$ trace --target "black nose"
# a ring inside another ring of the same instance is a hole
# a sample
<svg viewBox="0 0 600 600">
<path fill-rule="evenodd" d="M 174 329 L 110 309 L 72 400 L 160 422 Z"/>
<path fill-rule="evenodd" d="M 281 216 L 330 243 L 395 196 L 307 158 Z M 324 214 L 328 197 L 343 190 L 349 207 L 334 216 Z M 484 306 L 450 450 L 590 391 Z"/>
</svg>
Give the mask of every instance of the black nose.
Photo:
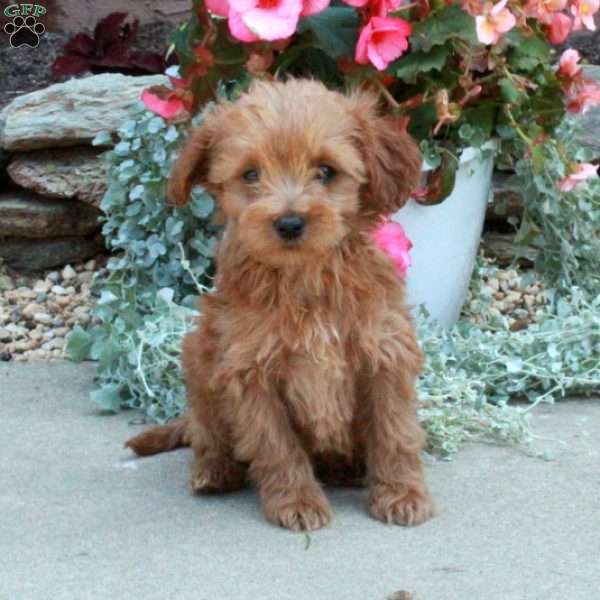
<svg viewBox="0 0 600 600">
<path fill-rule="evenodd" d="M 305 226 L 305 220 L 301 216 L 295 215 L 285 215 L 274 221 L 273 225 L 279 236 L 285 240 L 293 240 L 298 238 L 301 236 Z"/>
</svg>

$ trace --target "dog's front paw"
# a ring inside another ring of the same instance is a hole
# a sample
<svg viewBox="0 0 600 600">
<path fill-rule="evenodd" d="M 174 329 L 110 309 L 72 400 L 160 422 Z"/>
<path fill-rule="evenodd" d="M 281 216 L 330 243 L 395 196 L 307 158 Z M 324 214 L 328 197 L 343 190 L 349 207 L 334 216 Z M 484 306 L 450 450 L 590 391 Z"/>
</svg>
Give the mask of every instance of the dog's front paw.
<svg viewBox="0 0 600 600">
<path fill-rule="evenodd" d="M 431 518 L 434 512 L 431 499 L 425 487 L 409 488 L 402 486 L 394 486 L 386 484 L 376 484 L 372 489 L 369 496 L 369 509 L 372 515 L 379 520 L 389 524 L 396 524 L 409 526 L 421 524 Z"/>
<path fill-rule="evenodd" d="M 275 524 L 297 532 L 314 530 L 324 527 L 332 520 L 332 511 L 324 494 L 319 489 L 295 491 L 289 495 L 280 498 L 276 500 L 270 499 L 265 500 L 265 513 L 268 520 Z"/>
</svg>

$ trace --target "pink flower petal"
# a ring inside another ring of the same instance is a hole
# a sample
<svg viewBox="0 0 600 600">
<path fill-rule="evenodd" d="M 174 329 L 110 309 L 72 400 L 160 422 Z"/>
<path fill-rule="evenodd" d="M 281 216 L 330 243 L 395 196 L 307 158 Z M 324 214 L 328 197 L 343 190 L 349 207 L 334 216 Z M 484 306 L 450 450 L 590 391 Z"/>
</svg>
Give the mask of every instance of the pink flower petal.
<svg viewBox="0 0 600 600">
<path fill-rule="evenodd" d="M 229 12 L 229 0 L 206 0 L 205 3 L 208 10 L 215 15 L 223 17 L 227 17 Z"/>
<path fill-rule="evenodd" d="M 576 171 L 572 175 L 573 179 L 580 181 L 596 176 L 598 167 L 590 163 L 581 163 L 576 167 Z"/>
<path fill-rule="evenodd" d="M 497 42 L 499 38 L 499 36 L 496 31 L 493 24 L 487 17 L 481 16 L 476 16 L 476 31 L 478 40 L 482 43 L 487 45 L 491 45 Z"/>
<path fill-rule="evenodd" d="M 557 185 L 559 189 L 564 192 L 569 192 L 573 190 L 581 183 L 587 179 L 597 176 L 598 167 L 590 163 L 581 163 L 575 166 L 574 171 L 559 181 Z"/>
<path fill-rule="evenodd" d="M 259 39 L 255 34 L 251 32 L 242 20 L 241 14 L 232 9 L 230 9 L 228 20 L 229 31 L 234 38 L 244 42 L 255 42 Z"/>
<path fill-rule="evenodd" d="M 367 51 L 368 47 L 368 43 L 370 39 L 372 33 L 373 27 L 370 22 L 361 30 L 355 51 L 355 59 L 357 63 L 362 64 L 367 64 L 369 60 Z"/>
<path fill-rule="evenodd" d="M 583 15 L 585 16 L 581 16 L 581 20 L 587 29 L 591 31 L 595 31 L 596 27 L 594 17 L 593 15 Z"/>
<path fill-rule="evenodd" d="M 503 11 L 506 5 L 508 0 L 501 0 L 501 1 L 494 5 L 491 10 L 490 14 L 495 17 L 496 16 L 502 11 Z"/>
<path fill-rule="evenodd" d="M 330 5 L 330 0 L 304 0 L 302 9 L 301 16 L 307 16 L 319 13 L 326 9 Z"/>
<path fill-rule="evenodd" d="M 143 90 L 141 94 L 141 100 L 146 107 L 151 111 L 165 119 L 171 119 L 179 115 L 185 109 L 183 102 L 178 98 L 162 99 L 148 90 Z"/>
<path fill-rule="evenodd" d="M 355 51 L 355 59 L 358 64 L 366 64 L 370 62 L 379 70 L 384 70 L 390 62 L 401 56 L 408 47 L 408 37 L 411 32 L 411 25 L 402 19 L 389 17 L 383 17 L 373 16 L 361 31 Z"/>
<path fill-rule="evenodd" d="M 409 251 L 412 247 L 412 243 L 408 238 L 402 226 L 398 223 L 389 221 L 385 221 L 372 233 L 372 238 L 376 245 L 391 258 L 394 265 L 399 276 L 405 276 L 407 269 L 412 263 Z"/>
<path fill-rule="evenodd" d="M 560 57 L 558 73 L 570 77 L 574 77 L 583 71 L 580 65 L 578 64 L 581 58 L 579 52 L 575 49 L 566 49 Z"/>
<path fill-rule="evenodd" d="M 408 47 L 408 43 L 406 38 L 400 38 L 396 36 L 381 34 L 381 39 L 375 42 L 378 54 L 388 63 L 399 57 Z"/>
<path fill-rule="evenodd" d="M 235 11 L 239 13 L 243 13 L 249 10 L 251 10 L 259 6 L 259 0 L 229 0 L 230 7 Z"/>
<path fill-rule="evenodd" d="M 557 13 L 552 15 L 548 30 L 548 40 L 553 44 L 561 44 L 565 41 L 572 29 L 572 20 L 568 15 L 561 13 Z"/>
<path fill-rule="evenodd" d="M 406 37 L 410 36 L 412 29 L 410 23 L 400 18 L 390 17 L 382 17 L 376 16 L 372 18 L 373 25 L 375 30 L 392 31 Z"/>
<path fill-rule="evenodd" d="M 242 20 L 249 30 L 253 33 L 260 39 L 270 41 L 285 39 L 291 36 L 295 33 L 296 28 L 299 18 L 299 12 L 295 15 L 291 15 L 281 16 L 271 9 L 263 9 L 257 8 L 242 14 Z"/>
<path fill-rule="evenodd" d="M 516 19 L 512 13 L 508 10 L 504 10 L 497 14 L 494 19 L 494 24 L 496 31 L 503 33 L 510 31 L 516 24 Z"/>
<path fill-rule="evenodd" d="M 369 62 L 373 65 L 376 69 L 381 71 L 387 68 L 388 64 L 378 52 L 377 46 L 374 44 L 369 44 L 367 47 L 367 54 Z"/>
</svg>

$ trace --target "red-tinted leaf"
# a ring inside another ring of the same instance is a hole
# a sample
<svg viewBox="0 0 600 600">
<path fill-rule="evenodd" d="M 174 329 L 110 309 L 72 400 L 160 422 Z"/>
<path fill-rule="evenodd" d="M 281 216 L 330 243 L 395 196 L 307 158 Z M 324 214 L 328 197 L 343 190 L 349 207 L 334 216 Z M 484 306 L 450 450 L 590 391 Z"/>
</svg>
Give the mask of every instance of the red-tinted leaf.
<svg viewBox="0 0 600 600">
<path fill-rule="evenodd" d="M 90 66 L 87 58 L 74 55 L 64 55 L 56 59 L 52 65 L 52 73 L 54 77 L 57 77 L 71 75 L 75 75 L 89 70 Z"/>
<path fill-rule="evenodd" d="M 165 62 L 162 56 L 156 53 L 138 52 L 132 52 L 130 55 L 130 64 L 142 71 L 150 73 L 163 73 L 166 67 Z"/>
<path fill-rule="evenodd" d="M 94 37 L 96 44 L 99 48 L 104 48 L 108 45 L 122 40 L 121 33 L 122 35 L 123 24 L 129 13 L 119 12 L 115 12 L 110 14 L 99 22 L 96 26 L 94 32 Z"/>
<path fill-rule="evenodd" d="M 95 41 L 88 35 L 83 33 L 79 33 L 69 40 L 67 44 L 65 45 L 64 50 L 65 55 L 70 54 L 74 54 L 84 56 L 89 56 L 93 54 L 95 49 Z"/>
<path fill-rule="evenodd" d="M 121 41 L 106 46 L 102 55 L 98 56 L 93 59 L 93 65 L 102 66 L 114 68 L 130 67 L 129 43 Z"/>
<path fill-rule="evenodd" d="M 129 23 L 125 23 L 122 29 L 121 35 L 123 40 L 125 40 L 131 43 L 135 40 L 139 27 L 139 21 L 140 20 L 136 19 Z"/>
<path fill-rule="evenodd" d="M 442 154 L 442 163 L 437 169 L 428 173 L 427 180 L 427 193 L 423 195 L 419 195 L 415 197 L 417 203 L 428 206 L 440 204 L 444 200 L 452 193 L 455 183 L 458 164 L 456 160 L 447 153 Z"/>
</svg>

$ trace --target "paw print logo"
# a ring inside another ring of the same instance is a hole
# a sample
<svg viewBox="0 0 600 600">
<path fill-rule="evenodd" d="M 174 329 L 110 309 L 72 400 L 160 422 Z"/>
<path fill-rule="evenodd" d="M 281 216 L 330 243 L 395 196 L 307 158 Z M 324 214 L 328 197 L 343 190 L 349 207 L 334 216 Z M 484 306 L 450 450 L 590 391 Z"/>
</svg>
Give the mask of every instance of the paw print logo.
<svg viewBox="0 0 600 600">
<path fill-rule="evenodd" d="M 16 16 L 13 21 L 5 24 L 4 31 L 10 36 L 9 40 L 10 44 L 14 49 L 22 46 L 28 46 L 35 49 L 39 43 L 39 37 L 44 33 L 45 29 L 44 25 L 36 20 L 35 17 L 30 15 L 25 18 L 21 16 Z"/>
</svg>

